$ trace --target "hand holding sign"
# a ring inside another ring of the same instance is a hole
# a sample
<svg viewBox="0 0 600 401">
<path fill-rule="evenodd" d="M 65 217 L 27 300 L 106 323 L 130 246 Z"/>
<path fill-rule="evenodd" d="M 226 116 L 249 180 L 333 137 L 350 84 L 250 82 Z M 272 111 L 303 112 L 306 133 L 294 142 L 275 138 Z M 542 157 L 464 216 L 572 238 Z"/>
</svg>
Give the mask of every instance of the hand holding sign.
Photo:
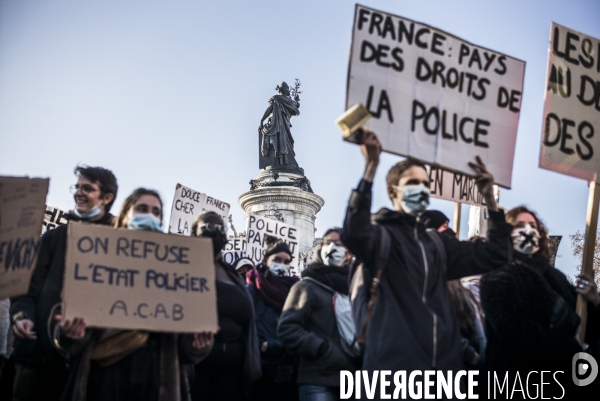
<svg viewBox="0 0 600 401">
<path fill-rule="evenodd" d="M 85 335 L 86 324 L 84 318 L 76 317 L 71 321 L 67 320 L 62 321 L 62 315 L 56 315 L 54 318 L 56 321 L 61 322 L 63 334 L 68 338 L 74 340 L 81 340 Z"/>
<path fill-rule="evenodd" d="M 493 193 L 494 178 L 491 173 L 489 173 L 484 163 L 480 157 L 476 155 L 476 163 L 470 162 L 468 164 L 475 172 L 476 184 L 481 192 L 485 198 L 485 200 L 488 210 L 494 211 L 498 211 L 498 206 Z"/>
</svg>

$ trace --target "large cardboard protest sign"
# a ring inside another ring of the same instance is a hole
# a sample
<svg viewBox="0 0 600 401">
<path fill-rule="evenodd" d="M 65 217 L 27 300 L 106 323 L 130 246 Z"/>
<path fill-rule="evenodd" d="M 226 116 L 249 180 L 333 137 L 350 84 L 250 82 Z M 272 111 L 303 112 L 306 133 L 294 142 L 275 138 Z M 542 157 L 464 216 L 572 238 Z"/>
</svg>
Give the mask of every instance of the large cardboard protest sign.
<svg viewBox="0 0 600 401">
<path fill-rule="evenodd" d="M 216 296 L 212 244 L 210 239 L 185 237 L 147 231 L 119 229 L 82 223 L 71 223 L 69 227 L 64 281 L 63 312 L 66 318 L 83 317 L 89 326 L 123 329 L 137 329 L 168 332 L 197 332 L 205 330 L 216 331 L 218 326 L 216 311 Z"/>
<path fill-rule="evenodd" d="M 68 222 L 67 216 L 68 212 L 64 212 L 63 210 L 47 205 L 46 206 L 46 210 L 44 214 L 42 230 L 42 235 L 47 231 L 54 229 L 59 226 L 67 224 Z"/>
<path fill-rule="evenodd" d="M 485 206 L 485 201 L 483 196 L 477 187 L 475 178 L 457 172 L 453 172 L 436 167 L 429 167 L 428 172 L 430 183 L 429 188 L 431 197 L 477 206 Z"/>
<path fill-rule="evenodd" d="M 294 226 L 279 221 L 251 214 L 248 217 L 246 228 L 246 255 L 257 265 L 261 263 L 267 246 L 265 240 L 267 236 L 273 236 L 282 239 L 289 247 L 292 253 L 292 260 L 290 265 L 294 273 L 298 272 L 299 260 L 299 237 L 300 231 Z"/>
<path fill-rule="evenodd" d="M 246 256 L 245 252 L 246 248 L 246 242 L 245 238 L 229 238 L 224 250 L 222 251 L 223 259 L 225 262 L 232 265 L 239 259 Z"/>
<path fill-rule="evenodd" d="M 213 211 L 220 215 L 226 225 L 227 224 L 230 208 L 229 204 L 187 187 L 177 183 L 171 214 L 169 228 L 169 232 L 186 236 L 191 236 L 191 227 L 196 217 L 204 211 Z"/>
<path fill-rule="evenodd" d="M 546 169 L 587 180 L 598 180 L 600 171 L 600 40 L 552 22 L 550 37 L 549 53 L 546 79 L 543 124 L 540 159 L 540 167 Z"/>
<path fill-rule="evenodd" d="M 19 177 L 0 177 L 0 299 L 20 295 L 27 293 L 31 276 L 35 268 L 40 245 L 40 232 L 44 214 L 46 197 L 50 180 L 46 179 Z"/>
<path fill-rule="evenodd" d="M 522 94 L 525 63 L 501 53 L 472 44 L 433 27 L 404 18 L 357 5 L 354 23 L 348 78 L 346 108 L 362 102 L 373 116 L 364 126 L 377 134 L 385 151 L 413 158 L 454 171 L 472 175 L 468 162 L 474 160 L 477 155 L 481 157 L 499 185 L 510 188 L 515 146 Z"/>
</svg>

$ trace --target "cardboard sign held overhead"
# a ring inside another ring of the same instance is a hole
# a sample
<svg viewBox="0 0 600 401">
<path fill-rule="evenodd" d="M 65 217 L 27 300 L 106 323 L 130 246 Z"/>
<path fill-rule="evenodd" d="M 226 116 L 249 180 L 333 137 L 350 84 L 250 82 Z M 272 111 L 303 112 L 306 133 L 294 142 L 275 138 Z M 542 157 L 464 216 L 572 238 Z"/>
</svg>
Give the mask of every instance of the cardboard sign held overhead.
<svg viewBox="0 0 600 401">
<path fill-rule="evenodd" d="M 31 276 L 35 268 L 40 245 L 40 232 L 44 215 L 46 196 L 48 191 L 49 179 L 45 179 L 21 177 L 0 177 L 0 299 L 26 294 L 28 290 Z"/>
<path fill-rule="evenodd" d="M 46 210 L 44 214 L 42 231 L 42 235 L 47 231 L 54 229 L 60 225 L 64 225 L 68 223 L 67 217 L 67 212 L 65 212 L 60 209 L 47 205 L 46 206 Z"/>
<path fill-rule="evenodd" d="M 443 31 L 405 18 L 357 5 L 354 23 L 348 77 L 346 108 L 362 102 L 373 116 L 364 126 L 378 134 L 384 151 L 413 158 L 454 171 L 473 175 L 468 165 L 479 154 L 499 185 L 510 188 L 515 146 L 522 94 L 525 63 L 501 53 L 472 44 Z"/>
<path fill-rule="evenodd" d="M 228 203 L 216 199 L 205 194 L 179 184 L 177 184 L 172 208 L 169 226 L 169 233 L 191 236 L 191 227 L 196 217 L 204 211 L 213 211 L 220 215 L 226 225 L 227 225 L 230 207 Z"/>
<path fill-rule="evenodd" d="M 485 200 L 478 188 L 475 182 L 475 178 L 459 173 L 449 171 L 436 167 L 429 167 L 428 171 L 430 182 L 429 188 L 431 197 L 477 206 L 485 206 Z"/>
<path fill-rule="evenodd" d="M 189 238 L 145 231 L 119 229 L 76 222 L 69 225 L 64 282 L 63 311 L 65 318 L 83 317 L 89 326 L 122 329 L 136 329 L 167 332 L 182 332 L 216 331 L 218 327 L 216 308 L 216 296 L 212 244 L 210 238 Z"/>
<path fill-rule="evenodd" d="M 245 252 L 246 248 L 246 240 L 243 238 L 230 238 L 224 250 L 222 251 L 223 259 L 225 262 L 232 265 L 239 259 L 246 256 Z"/>
<path fill-rule="evenodd" d="M 571 176 L 598 182 L 600 169 L 600 40 L 562 26 L 552 22 L 551 28 L 545 91 L 545 97 L 540 160 L 539 167 Z"/>
<path fill-rule="evenodd" d="M 266 236 L 273 236 L 282 239 L 289 247 L 292 254 L 292 260 L 290 266 L 294 274 L 298 272 L 299 254 L 299 230 L 293 226 L 279 221 L 251 214 L 248 217 L 246 229 L 246 255 L 257 265 L 262 262 L 267 246 L 265 240 Z"/>
</svg>

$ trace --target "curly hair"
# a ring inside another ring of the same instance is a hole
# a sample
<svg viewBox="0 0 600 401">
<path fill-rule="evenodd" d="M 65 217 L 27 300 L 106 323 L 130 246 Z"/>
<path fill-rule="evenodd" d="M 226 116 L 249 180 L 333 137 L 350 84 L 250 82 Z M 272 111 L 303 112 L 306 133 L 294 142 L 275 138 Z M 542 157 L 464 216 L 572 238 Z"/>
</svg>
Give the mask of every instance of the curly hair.
<svg viewBox="0 0 600 401">
<path fill-rule="evenodd" d="M 535 212 L 523 205 L 515 207 L 506 213 L 506 221 L 512 225 L 516 220 L 518 215 L 522 213 L 527 213 L 531 215 L 536 222 L 539 234 L 540 234 L 539 249 L 534 256 L 549 261 L 550 255 L 549 242 L 549 238 L 548 231 L 546 227 Z"/>
<path fill-rule="evenodd" d="M 142 196 L 147 195 L 153 196 L 157 198 L 161 206 L 161 214 L 160 218 L 162 223 L 163 215 L 163 203 L 161 198 L 158 192 L 154 190 L 140 187 L 133 191 L 133 193 L 122 203 L 121 210 L 118 216 L 115 220 L 114 225 L 115 228 L 121 228 L 126 227 L 125 220 L 128 215 L 130 210 L 134 207 L 136 203 Z"/>
</svg>

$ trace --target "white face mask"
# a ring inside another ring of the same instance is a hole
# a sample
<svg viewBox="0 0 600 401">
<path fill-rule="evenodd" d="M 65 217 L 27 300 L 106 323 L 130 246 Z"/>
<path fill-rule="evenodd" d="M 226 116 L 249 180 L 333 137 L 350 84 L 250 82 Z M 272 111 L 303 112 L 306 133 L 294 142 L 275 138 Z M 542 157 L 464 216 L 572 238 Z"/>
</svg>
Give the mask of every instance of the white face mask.
<svg viewBox="0 0 600 401">
<path fill-rule="evenodd" d="M 402 208 L 406 213 L 416 217 L 420 216 L 425 211 L 429 205 L 430 189 L 423 184 L 417 185 L 406 185 L 403 187 L 392 185 L 392 188 L 399 190 L 402 194 L 402 198 L 400 201 Z"/>
<path fill-rule="evenodd" d="M 291 275 L 290 270 L 290 266 L 282 263 L 275 262 L 271 262 L 270 266 L 269 267 L 269 272 L 275 276 L 284 277 L 290 277 Z"/>
<path fill-rule="evenodd" d="M 332 242 L 331 244 L 325 245 L 321 248 L 320 255 L 322 259 L 324 264 L 328 266 L 341 266 L 345 258 L 346 250 L 343 246 L 339 246 Z"/>
<path fill-rule="evenodd" d="M 526 224 L 524 228 L 516 228 L 512 230 L 511 237 L 513 242 L 513 246 L 514 250 L 523 254 L 527 255 L 531 255 L 535 253 L 539 250 L 539 242 L 541 237 L 537 229 L 533 228 L 530 224 Z"/>
</svg>

